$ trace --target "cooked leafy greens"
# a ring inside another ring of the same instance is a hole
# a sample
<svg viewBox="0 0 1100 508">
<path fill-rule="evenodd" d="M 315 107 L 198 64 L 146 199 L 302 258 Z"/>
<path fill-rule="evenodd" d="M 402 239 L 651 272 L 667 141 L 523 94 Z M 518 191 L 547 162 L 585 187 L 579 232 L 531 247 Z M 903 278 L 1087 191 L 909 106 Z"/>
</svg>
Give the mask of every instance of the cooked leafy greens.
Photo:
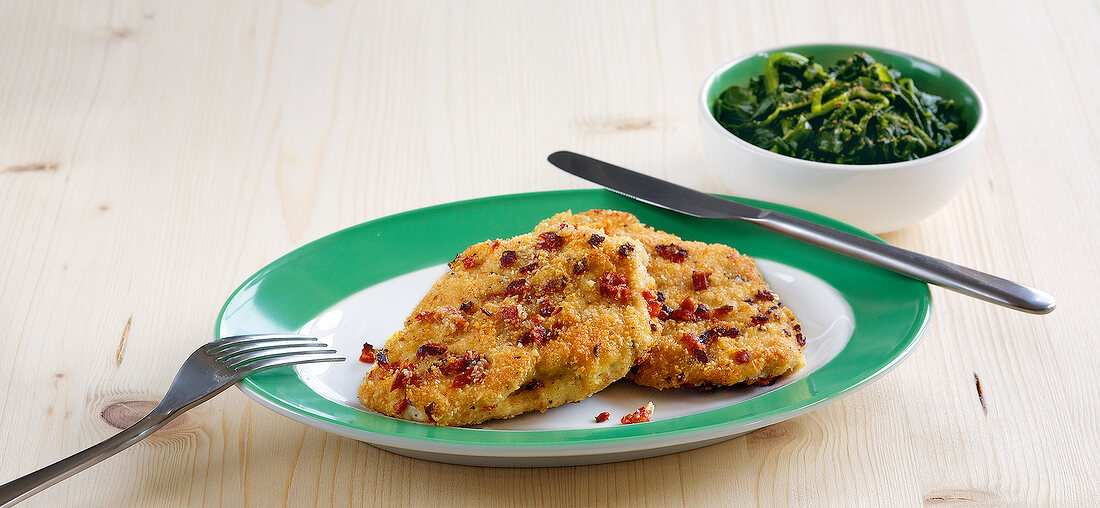
<svg viewBox="0 0 1100 508">
<path fill-rule="evenodd" d="M 763 75 L 752 78 L 747 86 L 730 86 L 711 105 L 712 113 L 721 125 L 735 135 L 759 147 L 781 154 L 813 161 L 846 164 L 875 164 L 912 160 L 944 150 L 963 138 L 967 131 L 960 109 L 952 100 L 918 90 L 911 79 L 880 63 L 866 53 L 858 52 L 826 69 L 811 58 L 790 51 L 769 55 Z"/>
</svg>

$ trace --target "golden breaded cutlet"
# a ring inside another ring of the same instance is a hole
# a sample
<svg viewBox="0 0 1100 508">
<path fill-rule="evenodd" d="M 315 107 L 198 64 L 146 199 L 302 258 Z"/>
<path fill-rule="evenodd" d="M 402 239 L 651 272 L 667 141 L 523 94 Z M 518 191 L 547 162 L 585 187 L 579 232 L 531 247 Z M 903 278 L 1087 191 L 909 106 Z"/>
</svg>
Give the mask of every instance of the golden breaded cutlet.
<svg viewBox="0 0 1100 508">
<path fill-rule="evenodd" d="M 626 236 L 643 245 L 650 255 L 649 271 L 656 281 L 657 316 L 662 322 L 661 335 L 647 359 L 626 377 L 636 383 L 661 389 L 684 386 L 732 385 L 742 383 L 768 384 L 777 377 L 798 371 L 805 363 L 803 352 L 805 341 L 800 325 L 792 313 L 768 287 L 752 259 L 725 245 L 682 240 L 677 236 L 645 226 L 633 214 L 608 210 L 591 210 L 580 214 L 564 212 L 542 222 L 535 231 L 551 231 L 563 224 L 595 228 L 610 234 Z"/>
<path fill-rule="evenodd" d="M 643 293 L 652 294 L 655 283 L 647 271 L 649 255 L 635 240 L 584 227 L 568 226 L 552 230 L 479 243 L 460 253 L 407 319 L 404 328 L 392 336 L 377 354 L 377 366 L 368 372 L 359 390 L 360 401 L 368 408 L 390 416 L 448 426 L 477 424 L 490 419 L 508 418 L 533 410 L 543 411 L 565 403 L 582 400 L 622 377 L 653 347 L 659 325 L 650 315 Z"/>
</svg>

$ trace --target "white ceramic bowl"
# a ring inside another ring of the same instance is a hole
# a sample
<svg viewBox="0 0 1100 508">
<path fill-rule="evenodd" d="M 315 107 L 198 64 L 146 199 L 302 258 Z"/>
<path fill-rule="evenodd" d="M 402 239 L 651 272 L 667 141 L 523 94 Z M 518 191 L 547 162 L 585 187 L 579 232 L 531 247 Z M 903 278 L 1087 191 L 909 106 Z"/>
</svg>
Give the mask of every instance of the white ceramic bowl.
<svg viewBox="0 0 1100 508">
<path fill-rule="evenodd" d="M 874 233 L 896 230 L 925 218 L 945 205 L 965 183 L 978 159 L 987 116 L 984 101 L 976 89 L 962 78 L 937 65 L 914 56 L 886 49 L 846 44 L 807 44 L 773 48 L 741 57 L 718 68 L 705 81 L 699 97 L 700 127 L 704 154 L 715 178 L 726 187 L 731 195 L 795 206 L 838 219 Z M 865 51 L 880 62 L 896 68 L 905 76 L 912 77 L 918 88 L 956 101 L 963 109 L 970 133 L 947 150 L 916 160 L 885 164 L 857 165 L 814 162 L 778 154 L 758 147 L 736 136 L 721 126 L 711 112 L 711 102 L 730 85 L 747 83 L 751 77 L 762 73 L 767 55 L 779 51 L 791 51 L 815 57 L 818 62 L 827 66 L 858 51 Z"/>
</svg>

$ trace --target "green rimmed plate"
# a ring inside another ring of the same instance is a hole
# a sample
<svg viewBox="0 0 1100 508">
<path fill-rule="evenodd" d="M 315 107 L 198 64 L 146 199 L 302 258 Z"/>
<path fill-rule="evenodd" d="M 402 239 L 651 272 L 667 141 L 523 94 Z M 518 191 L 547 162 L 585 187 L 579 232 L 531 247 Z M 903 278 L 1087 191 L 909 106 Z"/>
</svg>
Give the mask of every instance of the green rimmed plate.
<svg viewBox="0 0 1100 508">
<path fill-rule="evenodd" d="M 297 332 L 321 335 L 352 360 L 338 364 L 320 364 L 271 370 L 249 377 L 237 386 L 262 405 L 300 422 L 410 456 L 454 463 L 503 466 L 568 465 L 632 459 L 700 447 L 793 417 L 854 391 L 888 371 L 913 350 L 926 328 L 931 298 L 926 284 L 762 230 L 747 223 L 698 219 L 651 207 L 601 189 L 507 195 L 446 204 L 393 215 L 340 231 L 290 252 L 253 275 L 230 296 L 216 322 L 217 337 L 248 333 Z M 584 402 L 473 428 L 447 428 L 393 419 L 363 409 L 354 398 L 366 365 L 353 361 L 365 340 L 379 347 L 401 322 L 454 255 L 475 242 L 527 232 L 540 220 L 565 209 L 581 211 L 593 208 L 619 209 L 633 213 L 647 224 L 692 240 L 726 243 L 755 258 L 769 283 L 802 321 L 807 341 L 807 366 L 800 373 L 770 387 L 734 388 L 705 393 L 682 390 L 659 391 L 620 381 Z M 745 200 L 751 203 L 864 236 L 870 235 L 839 222 L 797 209 Z M 656 405 L 653 422 L 621 426 L 616 419 L 650 400 Z M 592 418 L 603 410 L 613 412 L 612 421 L 597 425 Z"/>
</svg>

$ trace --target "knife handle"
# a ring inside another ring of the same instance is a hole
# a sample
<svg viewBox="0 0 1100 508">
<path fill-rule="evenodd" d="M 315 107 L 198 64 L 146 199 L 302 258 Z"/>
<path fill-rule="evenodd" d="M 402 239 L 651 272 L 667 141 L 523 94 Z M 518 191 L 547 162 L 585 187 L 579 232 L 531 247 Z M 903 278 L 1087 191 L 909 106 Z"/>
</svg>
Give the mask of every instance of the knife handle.
<svg viewBox="0 0 1100 508">
<path fill-rule="evenodd" d="M 877 241 L 843 232 L 778 212 L 768 211 L 758 217 L 743 219 L 781 234 L 854 258 L 933 284 L 995 304 L 1035 314 L 1047 314 L 1054 310 L 1056 302 L 1053 296 L 1042 291 L 989 274 Z"/>
</svg>

